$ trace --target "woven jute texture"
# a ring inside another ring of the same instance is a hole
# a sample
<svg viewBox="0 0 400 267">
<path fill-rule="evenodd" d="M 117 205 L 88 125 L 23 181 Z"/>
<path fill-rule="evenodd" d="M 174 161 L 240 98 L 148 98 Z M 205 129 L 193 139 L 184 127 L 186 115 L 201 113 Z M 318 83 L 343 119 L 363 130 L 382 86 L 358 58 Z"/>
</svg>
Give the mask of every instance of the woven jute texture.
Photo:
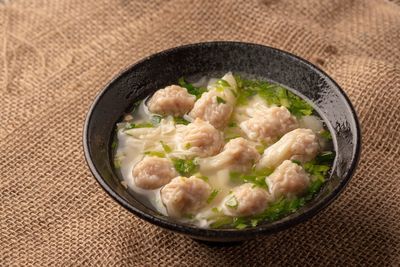
<svg viewBox="0 0 400 267">
<path fill-rule="evenodd" d="M 400 257 L 400 2 L 379 0 L 303 0 L 192 1 L 66 0 L 0 0 L 0 266 L 317 266 L 399 266 Z M 337 201 L 308 222 L 270 236 L 246 242 L 239 247 L 211 248 L 180 235 L 163 230 L 137 218 L 115 203 L 97 184 L 86 166 L 82 149 L 82 127 L 87 110 L 98 91 L 120 70 L 149 54 L 178 45 L 210 40 L 236 40 L 269 45 L 294 53 L 317 64 L 336 80 L 348 94 L 360 117 L 363 133 L 363 151 L 358 170 L 349 185 Z"/>
</svg>

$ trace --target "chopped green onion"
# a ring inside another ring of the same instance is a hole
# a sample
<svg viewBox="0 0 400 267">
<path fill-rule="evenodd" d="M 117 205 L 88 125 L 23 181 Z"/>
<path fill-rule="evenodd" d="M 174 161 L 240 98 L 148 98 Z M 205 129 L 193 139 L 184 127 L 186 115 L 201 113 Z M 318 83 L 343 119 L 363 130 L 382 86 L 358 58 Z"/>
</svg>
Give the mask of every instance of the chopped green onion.
<svg viewBox="0 0 400 267">
<path fill-rule="evenodd" d="M 252 183 L 256 186 L 267 189 L 268 187 L 267 182 L 266 184 L 265 178 L 270 175 L 273 171 L 274 170 L 268 169 L 264 169 L 262 170 L 253 170 L 250 173 L 246 174 L 235 172 L 231 172 L 230 174 L 230 178 L 232 182 L 241 183 Z"/>
<path fill-rule="evenodd" d="M 161 158 L 165 158 L 165 154 L 163 152 L 157 151 L 147 151 L 143 153 L 146 154 L 144 155 L 159 157 Z"/>
<path fill-rule="evenodd" d="M 259 154 L 263 154 L 265 150 L 266 146 L 265 146 L 261 144 L 257 145 L 256 144 L 256 149 Z"/>
<path fill-rule="evenodd" d="M 252 227 L 256 227 L 258 224 L 258 220 L 256 219 L 252 219 L 250 222 Z"/>
<path fill-rule="evenodd" d="M 125 125 L 125 129 L 144 128 L 151 128 L 155 126 L 151 123 L 147 122 L 144 123 L 128 123 Z"/>
<path fill-rule="evenodd" d="M 210 210 L 215 213 L 219 213 L 219 211 L 217 207 L 214 207 Z"/>
<path fill-rule="evenodd" d="M 182 117 L 174 117 L 174 122 L 177 124 L 189 125 L 187 124 L 191 123 Z"/>
<path fill-rule="evenodd" d="M 170 153 L 172 152 L 172 148 L 168 145 L 166 144 L 162 141 L 160 141 L 161 144 L 163 149 L 165 152 L 166 153 Z"/>
<path fill-rule="evenodd" d="M 172 161 L 175 168 L 178 173 L 183 176 L 189 176 L 196 172 L 198 168 L 198 167 L 197 163 L 196 165 L 193 159 L 185 159 L 174 158 Z"/>
<path fill-rule="evenodd" d="M 243 229 L 247 227 L 247 225 L 243 223 L 238 223 L 240 224 L 237 224 L 235 228 L 238 229 Z"/>
<path fill-rule="evenodd" d="M 191 148 L 191 144 L 190 143 L 186 143 L 184 147 L 186 149 L 190 149 Z"/>
<path fill-rule="evenodd" d="M 228 216 L 222 216 L 218 218 L 212 223 L 210 225 L 211 228 L 221 228 L 222 226 L 229 225 L 233 222 L 233 218 Z"/>
<path fill-rule="evenodd" d="M 214 200 L 217 195 L 218 195 L 219 191 L 218 189 L 214 189 L 211 193 L 207 200 L 208 205 L 209 204 Z"/>
<path fill-rule="evenodd" d="M 319 179 L 315 179 L 317 180 L 312 181 L 308 189 L 308 191 L 306 197 L 307 200 L 311 200 L 316 193 L 318 193 L 324 182 L 324 180 Z"/>
<path fill-rule="evenodd" d="M 151 121 L 153 125 L 157 125 L 161 122 L 162 118 L 162 117 L 157 115 L 153 115 L 151 118 Z"/>
<path fill-rule="evenodd" d="M 225 87 L 231 87 L 231 86 L 226 80 L 222 79 L 221 79 L 217 81 L 217 84 L 222 86 Z"/>
<path fill-rule="evenodd" d="M 236 209 L 238 206 L 238 202 L 235 196 L 232 196 L 232 197 L 228 199 L 225 203 L 225 204 L 227 207 Z"/>
</svg>

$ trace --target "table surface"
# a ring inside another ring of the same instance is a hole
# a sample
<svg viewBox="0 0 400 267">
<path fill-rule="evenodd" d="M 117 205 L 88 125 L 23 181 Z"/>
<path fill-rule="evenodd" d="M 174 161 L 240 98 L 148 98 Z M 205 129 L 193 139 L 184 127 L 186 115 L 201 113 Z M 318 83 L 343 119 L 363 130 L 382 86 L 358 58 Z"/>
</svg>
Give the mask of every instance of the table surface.
<svg viewBox="0 0 400 267">
<path fill-rule="evenodd" d="M 82 1 L 2 0 L 0 4 L 0 229 L 0 266 L 176 266 L 204 266 L 353 265 L 398 266 L 400 259 L 400 103 L 400 2 L 379 0 L 295 1 L 286 0 L 210 1 L 154 1 L 102 0 Z M 239 247 L 211 248 L 183 236 L 162 230 L 135 217 L 111 200 L 93 179 L 85 163 L 82 148 L 82 127 L 88 107 L 98 91 L 120 70 L 151 53 L 178 45 L 209 40 L 236 40 L 264 44 L 286 50 L 314 62 L 336 80 L 348 94 L 359 115 L 362 126 L 363 150 L 358 171 L 339 199 L 317 216 L 305 223 L 273 235 L 246 242 Z"/>
</svg>

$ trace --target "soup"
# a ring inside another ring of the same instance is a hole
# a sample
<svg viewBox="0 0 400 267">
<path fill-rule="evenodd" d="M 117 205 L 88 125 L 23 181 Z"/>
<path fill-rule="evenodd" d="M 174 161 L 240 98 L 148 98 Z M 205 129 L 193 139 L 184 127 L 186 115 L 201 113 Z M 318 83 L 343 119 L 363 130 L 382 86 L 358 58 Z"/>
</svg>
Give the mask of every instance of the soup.
<svg viewBox="0 0 400 267">
<path fill-rule="evenodd" d="M 266 81 L 246 79 L 228 72 L 221 78 L 202 77 L 198 82 L 190 83 L 181 77 L 177 85 L 171 85 L 157 91 L 151 96 L 134 104 L 131 113 L 125 115 L 122 121 L 117 124 L 117 133 L 113 143 L 114 159 L 114 166 L 118 171 L 125 186 L 163 215 L 204 228 L 242 228 L 253 227 L 265 221 L 273 221 L 294 212 L 316 196 L 328 175 L 335 157 L 330 133 L 325 126 L 322 119 L 308 102 L 280 85 Z"/>
</svg>

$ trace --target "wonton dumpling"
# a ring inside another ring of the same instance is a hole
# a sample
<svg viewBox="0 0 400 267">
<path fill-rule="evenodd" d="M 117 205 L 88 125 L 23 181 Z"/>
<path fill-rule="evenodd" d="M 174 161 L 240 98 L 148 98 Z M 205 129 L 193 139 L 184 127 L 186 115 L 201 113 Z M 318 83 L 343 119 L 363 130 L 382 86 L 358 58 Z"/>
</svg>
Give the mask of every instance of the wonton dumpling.
<svg viewBox="0 0 400 267">
<path fill-rule="evenodd" d="M 220 91 L 214 84 L 208 92 L 202 94 L 200 98 L 196 102 L 192 110 L 189 115 L 194 118 L 200 118 L 212 124 L 215 128 L 220 129 L 227 125 L 233 111 L 236 99 L 233 93 L 236 89 L 237 85 L 235 80 L 232 74 L 228 73 L 221 79 L 226 81 L 229 85 L 229 87 L 223 87 Z"/>
<path fill-rule="evenodd" d="M 172 178 L 176 177 L 177 174 L 171 163 L 168 159 L 156 157 L 149 157 L 147 156 L 135 166 L 132 173 L 136 186 L 143 189 L 155 189 L 160 187 L 170 182 Z"/>
<path fill-rule="evenodd" d="M 249 216 L 258 214 L 264 211 L 270 198 L 269 193 L 265 190 L 261 188 L 257 187 L 250 183 L 245 183 L 233 189 L 232 193 L 225 197 L 222 204 L 222 209 L 225 214 L 231 216 Z"/>
<path fill-rule="evenodd" d="M 161 197 L 162 201 L 166 207 L 169 216 L 177 218 L 194 213 L 206 205 L 206 201 L 209 196 L 211 192 L 211 188 L 208 183 L 194 176 L 188 178 L 180 176 L 175 178 L 161 189 Z"/>
<path fill-rule="evenodd" d="M 210 91 L 202 94 L 202 95 L 195 103 L 193 108 L 189 115 L 194 118 L 200 118 L 207 121 L 215 127 L 220 129 L 226 126 L 229 120 L 233 110 L 233 105 L 229 103 L 222 97 L 220 93 L 214 90 Z M 222 101 L 218 101 L 218 99 L 222 99 Z"/>
<path fill-rule="evenodd" d="M 249 139 L 256 141 L 262 141 L 268 143 L 274 142 L 277 138 L 290 131 L 298 127 L 298 124 L 296 119 L 289 111 L 286 107 L 280 106 L 282 107 L 272 107 L 267 109 L 263 112 L 259 112 L 256 116 L 245 121 L 240 123 L 240 127 Z"/>
<path fill-rule="evenodd" d="M 201 167 L 205 170 L 212 170 L 224 168 L 228 167 L 232 170 L 242 172 L 248 171 L 259 158 L 260 156 L 254 146 L 247 140 L 241 137 L 230 140 L 225 146 L 223 150 L 219 155 L 205 159 L 201 163 Z"/>
<path fill-rule="evenodd" d="M 269 190 L 271 194 L 275 199 L 283 195 L 287 197 L 291 197 L 299 195 L 305 192 L 308 187 L 310 183 L 310 177 L 308 173 L 299 165 L 289 160 L 285 160 L 282 164 L 277 167 L 271 175 L 266 178 L 266 183 L 268 184 Z"/>
<path fill-rule="evenodd" d="M 157 114 L 164 115 L 182 116 L 187 113 L 193 108 L 196 98 L 195 96 L 188 93 L 186 88 L 181 87 L 176 85 L 171 85 L 157 91 L 154 94 L 148 102 L 147 106 L 150 111 Z"/>
<path fill-rule="evenodd" d="M 298 160 L 302 162 L 306 162 L 313 159 L 317 155 L 319 151 L 319 144 L 317 136 L 313 132 L 312 130 L 299 128 L 292 131 L 286 134 L 277 142 L 266 149 L 259 162 L 257 165 L 257 168 L 275 168 L 281 164 L 285 160 Z"/>
<path fill-rule="evenodd" d="M 192 152 L 198 156 L 203 157 L 212 156 L 219 153 L 224 144 L 223 135 L 215 128 L 209 123 L 200 119 L 196 119 L 194 122 L 189 124 L 184 131 L 183 144 L 190 152 Z"/>
</svg>

